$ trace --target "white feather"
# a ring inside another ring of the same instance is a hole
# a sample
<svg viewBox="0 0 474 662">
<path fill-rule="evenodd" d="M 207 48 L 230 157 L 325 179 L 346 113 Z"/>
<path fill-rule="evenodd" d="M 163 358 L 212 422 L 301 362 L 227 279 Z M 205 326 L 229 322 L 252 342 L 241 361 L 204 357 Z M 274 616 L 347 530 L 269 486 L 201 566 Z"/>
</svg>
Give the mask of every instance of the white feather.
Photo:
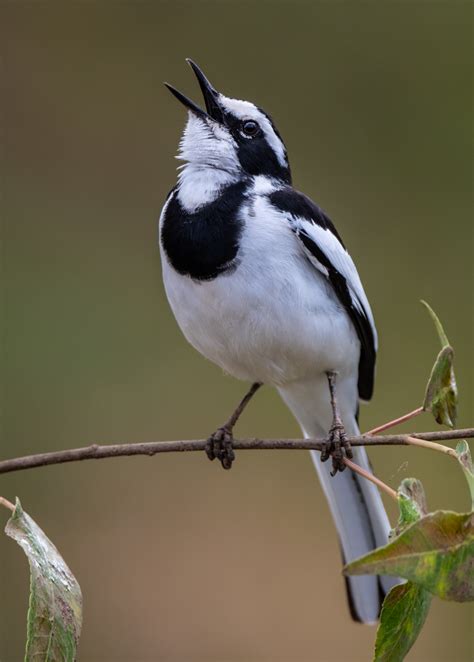
<svg viewBox="0 0 474 662">
<path fill-rule="evenodd" d="M 317 245 L 337 271 L 345 278 L 351 294 L 354 306 L 366 315 L 371 325 L 374 336 L 375 347 L 377 350 L 377 334 L 372 311 L 353 260 L 346 249 L 342 245 L 339 240 L 331 230 L 324 228 L 301 217 L 290 217 L 289 222 L 297 231 L 304 231 Z M 328 276 L 328 271 L 306 247 L 302 244 L 305 254 L 318 270 Z M 288 215 L 282 212 L 282 216 L 288 219 Z"/>
<path fill-rule="evenodd" d="M 236 146 L 230 133 L 213 120 L 207 120 L 190 112 L 188 119 L 179 147 L 178 159 L 186 162 L 180 169 L 178 180 L 178 198 L 185 210 L 191 213 L 200 207 L 211 202 L 217 198 L 223 187 L 237 180 L 241 174 L 241 170 L 236 151 Z"/>
<path fill-rule="evenodd" d="M 241 210 L 243 227 L 236 268 L 211 281 L 198 282 L 175 272 L 162 250 L 164 280 L 168 298 L 181 329 L 190 343 L 208 358 L 237 378 L 277 385 L 322 374 L 328 370 L 336 370 L 356 381 L 360 345 L 355 331 L 326 278 L 311 266 L 303 256 L 300 242 L 287 222 L 282 221 L 281 215 L 270 203 L 267 196 L 251 196 Z M 356 407 L 356 398 L 350 407 L 352 413 Z"/>
<path fill-rule="evenodd" d="M 177 192 L 180 203 L 187 212 L 192 213 L 196 211 L 199 207 L 206 205 L 218 198 L 222 189 L 238 179 L 231 174 L 231 173 L 217 169 L 210 169 L 197 164 L 191 163 L 181 170 L 179 178 L 180 185 Z"/>
<path fill-rule="evenodd" d="M 281 183 L 269 177 L 261 175 L 253 178 L 253 185 L 251 191 L 252 195 L 267 195 L 281 187 Z"/>
</svg>

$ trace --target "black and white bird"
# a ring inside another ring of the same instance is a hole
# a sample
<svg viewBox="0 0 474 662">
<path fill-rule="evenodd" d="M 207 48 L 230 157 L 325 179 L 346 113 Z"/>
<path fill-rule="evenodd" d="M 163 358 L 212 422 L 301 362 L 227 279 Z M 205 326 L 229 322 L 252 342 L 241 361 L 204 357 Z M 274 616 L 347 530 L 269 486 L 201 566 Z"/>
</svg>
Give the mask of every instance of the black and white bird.
<svg viewBox="0 0 474 662">
<path fill-rule="evenodd" d="M 217 92 L 194 61 L 188 60 L 196 75 L 204 97 L 205 111 L 170 85 L 166 86 L 189 111 L 177 158 L 183 160 L 176 185 L 169 194 L 161 213 L 159 234 L 164 283 L 168 299 L 181 330 L 192 346 L 228 373 L 253 385 L 236 414 L 210 438 L 207 451 L 210 458 L 218 457 L 226 469 L 233 461 L 232 429 L 239 412 L 262 383 L 275 387 L 297 420 L 305 437 L 328 437 L 329 441 L 323 460 L 332 455 L 332 472 L 315 450 L 311 454 L 338 531 L 345 563 L 387 542 L 390 526 L 379 492 L 373 484 L 342 468 L 345 435 L 359 435 L 358 420 L 359 401 L 372 398 L 377 338 L 372 312 L 352 258 L 329 217 L 310 199 L 293 188 L 287 150 L 270 116 L 251 102 L 234 99 Z M 353 619 L 371 624 L 377 620 L 384 593 L 394 582 L 388 578 L 364 576 L 346 580 Z M 360 447 L 345 451 L 368 472 L 370 467 L 365 449 Z"/>
</svg>

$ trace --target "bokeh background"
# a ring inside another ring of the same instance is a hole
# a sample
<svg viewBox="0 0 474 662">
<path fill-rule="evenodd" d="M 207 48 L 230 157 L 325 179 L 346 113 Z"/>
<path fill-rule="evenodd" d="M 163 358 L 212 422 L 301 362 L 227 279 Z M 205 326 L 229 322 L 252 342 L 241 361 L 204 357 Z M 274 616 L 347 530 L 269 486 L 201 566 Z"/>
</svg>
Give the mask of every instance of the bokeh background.
<svg viewBox="0 0 474 662">
<path fill-rule="evenodd" d="M 361 411 L 365 430 L 419 405 L 439 341 L 419 298 L 427 299 L 440 314 L 456 352 L 462 425 L 473 425 L 473 374 L 471 144 L 471 2 L 455 2 L 6 2 L 1 3 L 2 103 L 2 458 L 99 442 L 205 438 L 226 417 L 245 389 L 188 347 L 172 317 L 162 288 L 156 225 L 162 202 L 176 178 L 174 156 L 186 113 L 161 84 L 166 79 L 199 100 L 198 87 L 183 58 L 194 57 L 222 92 L 255 101 L 271 112 L 288 145 L 296 186 L 312 196 L 335 220 L 356 261 L 374 309 L 381 339 L 375 400 Z M 240 452 L 234 469 L 228 474 L 199 454 L 120 459 L 59 466 L 0 476 L 0 494 L 13 499 L 17 494 L 62 552 L 82 585 L 85 611 L 80 661 L 368 661 L 376 630 L 351 623 L 346 607 L 337 540 L 308 455 L 303 452 Z M 407 475 L 423 479 L 431 508 L 466 509 L 469 498 L 459 469 L 446 458 L 409 448 L 382 448 L 371 453 L 378 474 L 394 487 Z M 27 563 L 18 547 L 3 535 L 0 539 L 0 660 L 10 662 L 22 659 L 28 591 Z M 467 661 L 473 659 L 470 607 L 435 600 L 426 626 L 409 658 L 414 661 Z M 240 435 L 297 436 L 297 426 L 274 392 L 264 388 L 238 425 Z M 429 429 L 436 426 L 426 414 L 410 428 Z"/>
</svg>

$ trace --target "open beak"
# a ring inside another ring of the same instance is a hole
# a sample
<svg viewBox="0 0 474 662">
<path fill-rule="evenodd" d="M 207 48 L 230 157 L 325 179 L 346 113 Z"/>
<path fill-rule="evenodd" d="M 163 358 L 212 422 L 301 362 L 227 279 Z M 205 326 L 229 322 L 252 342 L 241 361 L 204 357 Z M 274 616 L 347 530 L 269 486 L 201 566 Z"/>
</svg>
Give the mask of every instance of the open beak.
<svg viewBox="0 0 474 662">
<path fill-rule="evenodd" d="M 213 87 L 197 64 L 188 58 L 186 60 L 193 70 L 198 80 L 205 102 L 206 112 L 191 100 L 175 88 L 168 83 L 164 83 L 171 93 L 189 110 L 201 117 L 208 117 L 215 121 L 223 123 L 223 114 L 218 102 L 218 93 Z"/>
</svg>

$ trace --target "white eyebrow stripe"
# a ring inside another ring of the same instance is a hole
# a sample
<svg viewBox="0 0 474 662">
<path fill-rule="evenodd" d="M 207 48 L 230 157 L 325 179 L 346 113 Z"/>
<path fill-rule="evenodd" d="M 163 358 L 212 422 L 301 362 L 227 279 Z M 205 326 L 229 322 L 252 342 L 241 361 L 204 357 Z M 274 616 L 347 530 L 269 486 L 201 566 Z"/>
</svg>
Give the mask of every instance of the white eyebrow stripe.
<svg viewBox="0 0 474 662">
<path fill-rule="evenodd" d="M 280 139 L 276 134 L 270 121 L 267 116 L 263 113 L 251 102 L 229 98 L 219 93 L 219 103 L 228 111 L 237 117 L 241 119 L 247 118 L 252 119 L 258 122 L 263 131 L 268 143 L 275 153 L 279 162 L 282 167 L 288 167 L 288 164 L 285 147 Z"/>
</svg>

